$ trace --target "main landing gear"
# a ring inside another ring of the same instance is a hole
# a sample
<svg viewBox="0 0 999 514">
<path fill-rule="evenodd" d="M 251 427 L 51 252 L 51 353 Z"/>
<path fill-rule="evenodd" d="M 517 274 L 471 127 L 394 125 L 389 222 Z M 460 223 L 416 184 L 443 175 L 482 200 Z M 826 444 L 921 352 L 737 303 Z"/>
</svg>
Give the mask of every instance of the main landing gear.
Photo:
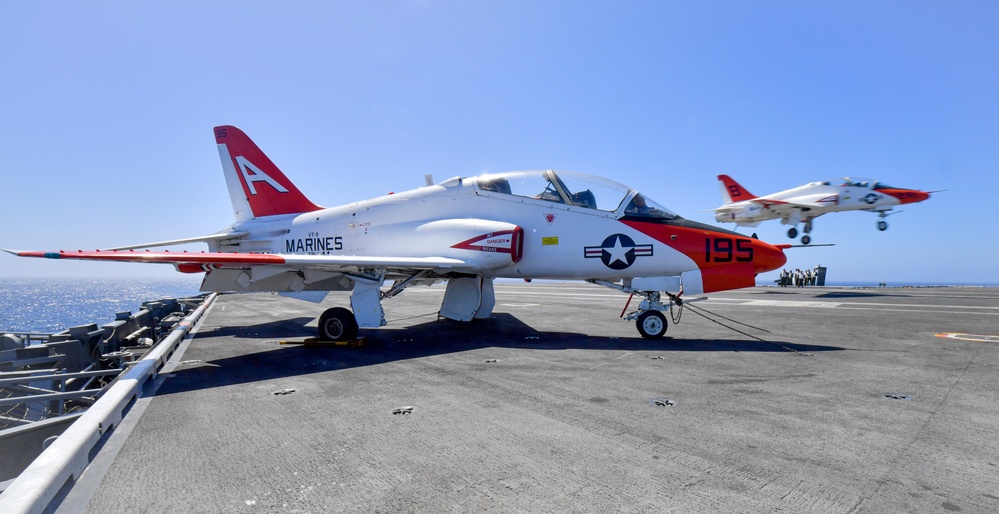
<svg viewBox="0 0 999 514">
<path fill-rule="evenodd" d="M 811 238 L 809 234 L 812 229 L 812 224 L 811 220 L 807 220 L 804 225 L 803 230 L 805 233 L 801 239 L 802 244 L 807 245 L 811 243 Z M 787 233 L 788 237 L 792 239 L 796 238 L 798 234 L 798 231 L 796 227 L 791 227 Z"/>
<path fill-rule="evenodd" d="M 320 340 L 335 341 L 347 341 L 356 339 L 359 327 L 354 315 L 350 310 L 342 307 L 335 307 L 325 311 L 320 317 L 318 328 L 318 335 Z"/>
<path fill-rule="evenodd" d="M 381 301 L 394 297 L 410 285 L 419 284 L 431 285 L 437 279 L 425 277 L 427 270 L 417 272 L 404 279 L 397 279 L 387 291 L 381 291 L 386 272 L 380 269 L 377 274 L 349 275 L 352 282 L 350 302 L 352 308 L 334 307 L 323 312 L 319 319 L 317 334 L 320 341 L 349 341 L 357 339 L 359 328 L 373 328 L 387 325 Z M 468 321 L 490 317 L 495 304 L 495 292 L 492 279 L 479 276 L 449 277 L 441 308 L 438 313 L 441 317 L 458 321 Z"/>
</svg>

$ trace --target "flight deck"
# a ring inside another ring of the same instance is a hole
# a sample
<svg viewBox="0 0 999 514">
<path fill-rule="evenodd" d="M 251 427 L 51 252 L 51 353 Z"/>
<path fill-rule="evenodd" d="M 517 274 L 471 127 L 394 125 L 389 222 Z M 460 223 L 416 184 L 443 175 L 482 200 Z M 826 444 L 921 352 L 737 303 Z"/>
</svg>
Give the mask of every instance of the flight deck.
<svg viewBox="0 0 999 514">
<path fill-rule="evenodd" d="M 265 293 L 220 295 L 156 379 L 151 381 L 73 487 L 64 492 L 56 512 L 728 512 L 995 512 L 999 501 L 999 288 L 754 288 L 713 294 L 709 300 L 688 302 L 662 340 L 641 339 L 632 324 L 618 319 L 628 296 L 587 284 L 496 284 L 496 308 L 491 318 L 464 324 L 437 318 L 444 287 L 414 287 L 384 304 L 389 327 L 361 331 L 363 346 L 307 346 L 295 344 L 315 335 L 316 317 L 324 308 L 347 304 L 347 296 L 332 294 L 321 306 Z"/>
</svg>

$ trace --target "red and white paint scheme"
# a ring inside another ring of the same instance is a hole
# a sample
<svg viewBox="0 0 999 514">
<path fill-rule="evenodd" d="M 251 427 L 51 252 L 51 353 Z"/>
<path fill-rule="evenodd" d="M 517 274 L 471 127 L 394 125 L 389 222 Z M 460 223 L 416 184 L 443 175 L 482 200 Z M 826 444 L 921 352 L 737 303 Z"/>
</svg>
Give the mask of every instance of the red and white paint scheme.
<svg viewBox="0 0 999 514">
<path fill-rule="evenodd" d="M 333 307 L 320 316 L 319 338 L 339 340 L 356 338 L 358 329 L 385 325 L 381 302 L 413 285 L 447 281 L 440 316 L 461 321 L 491 316 L 495 301 L 493 282 L 496 278 L 584 280 L 644 298 L 625 319 L 635 320 L 640 333 L 647 338 L 662 337 L 668 325 L 664 314 L 681 296 L 754 286 L 756 274 L 780 268 L 786 261 L 783 250 L 791 245 L 773 245 L 726 230 L 684 219 L 627 186 L 594 176 L 550 170 L 512 172 L 453 178 L 421 188 L 329 208 L 320 207 L 308 199 L 239 128 L 230 126 L 215 127 L 215 137 L 236 220 L 228 228 L 206 236 L 95 251 L 59 252 L 7 251 L 18 256 L 173 264 L 182 273 L 204 273 L 202 291 L 271 291 L 319 302 L 331 291 L 350 291 L 351 309 Z M 142 250 L 192 242 L 206 242 L 210 251 L 198 253 Z"/>
<path fill-rule="evenodd" d="M 847 177 L 843 179 L 809 183 L 795 188 L 759 197 L 753 195 L 728 175 L 717 175 L 725 204 L 714 210 L 717 222 L 735 222 L 740 226 L 757 226 L 761 221 L 780 219 L 783 224 L 793 225 L 788 231 L 788 236 L 793 239 L 798 235 L 797 224 L 804 223 L 802 243 L 808 245 L 811 241 L 812 219 L 827 213 L 856 210 L 872 211 L 879 214 L 878 229 L 882 231 L 888 229 L 885 219 L 894 206 L 924 201 L 929 198 L 931 192 L 893 187 L 874 180 Z"/>
</svg>

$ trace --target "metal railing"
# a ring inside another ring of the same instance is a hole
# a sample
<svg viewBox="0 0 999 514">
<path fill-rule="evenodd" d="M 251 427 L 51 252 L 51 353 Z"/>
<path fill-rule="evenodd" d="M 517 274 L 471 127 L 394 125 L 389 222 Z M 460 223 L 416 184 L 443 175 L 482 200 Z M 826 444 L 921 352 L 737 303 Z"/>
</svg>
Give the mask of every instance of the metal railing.
<svg viewBox="0 0 999 514">
<path fill-rule="evenodd" d="M 174 327 L 170 334 L 158 343 L 140 360 L 134 363 L 119 375 L 116 381 L 107 388 L 100 399 L 83 414 L 14 480 L 0 495 L 0 512 L 13 514 L 18 513 L 41 513 L 46 509 L 64 485 L 78 479 L 90 462 L 90 452 L 100 441 L 103 436 L 118 426 L 126 409 L 138 396 L 142 385 L 150 378 L 154 377 L 173 354 L 189 332 L 218 296 L 213 293 L 207 297 L 197 309 Z"/>
</svg>

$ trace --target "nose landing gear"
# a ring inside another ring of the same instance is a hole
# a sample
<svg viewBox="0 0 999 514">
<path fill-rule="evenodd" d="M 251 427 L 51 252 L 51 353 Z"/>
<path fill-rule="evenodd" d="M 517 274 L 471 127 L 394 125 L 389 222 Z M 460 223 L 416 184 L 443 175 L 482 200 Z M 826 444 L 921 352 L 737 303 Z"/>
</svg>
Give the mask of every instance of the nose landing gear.
<svg viewBox="0 0 999 514">
<path fill-rule="evenodd" d="M 646 311 L 637 316 L 636 323 L 637 329 L 643 338 L 650 339 L 660 338 L 666 333 L 668 326 L 665 316 L 659 311 Z"/>
<path fill-rule="evenodd" d="M 637 329 L 644 339 L 657 339 L 664 336 L 668 328 L 668 321 L 663 312 L 669 310 L 674 324 L 679 322 L 682 311 L 682 301 L 678 296 L 667 292 L 663 293 L 656 291 L 634 291 L 633 293 L 644 297 L 637 310 L 624 316 L 624 320 L 635 320 Z M 681 309 L 673 317 L 673 307 L 674 303 Z M 667 301 L 663 303 L 661 294 L 667 295 Z"/>
</svg>

